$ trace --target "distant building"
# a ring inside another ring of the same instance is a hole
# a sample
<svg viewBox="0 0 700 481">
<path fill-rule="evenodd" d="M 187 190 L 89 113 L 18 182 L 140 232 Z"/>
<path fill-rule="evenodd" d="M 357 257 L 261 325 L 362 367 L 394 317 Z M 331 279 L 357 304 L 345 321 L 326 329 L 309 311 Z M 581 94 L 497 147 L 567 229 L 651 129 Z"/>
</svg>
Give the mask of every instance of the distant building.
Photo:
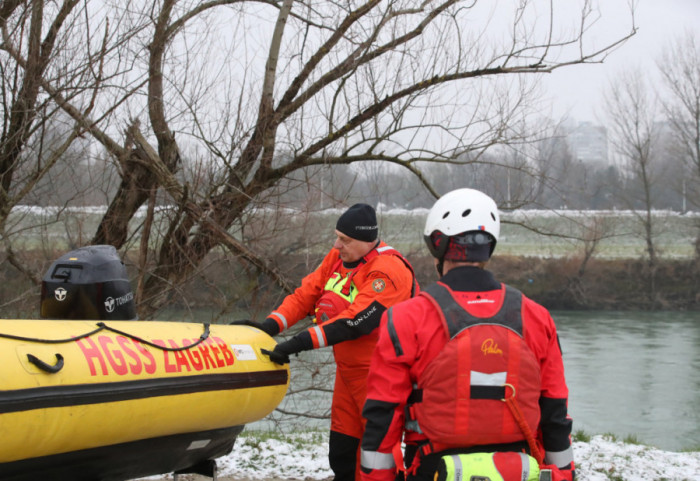
<svg viewBox="0 0 700 481">
<path fill-rule="evenodd" d="M 576 159 L 588 165 L 596 165 L 602 167 L 606 167 L 610 164 L 608 156 L 608 148 L 607 129 L 602 126 L 594 124 L 588 121 L 584 121 L 571 125 L 567 126 L 567 140 Z"/>
</svg>

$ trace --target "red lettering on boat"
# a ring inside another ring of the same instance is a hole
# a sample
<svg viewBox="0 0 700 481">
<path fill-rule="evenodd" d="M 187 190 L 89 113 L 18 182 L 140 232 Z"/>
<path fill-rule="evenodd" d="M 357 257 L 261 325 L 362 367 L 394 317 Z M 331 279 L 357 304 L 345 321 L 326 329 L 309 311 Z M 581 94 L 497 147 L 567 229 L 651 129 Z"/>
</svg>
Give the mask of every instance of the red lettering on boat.
<svg viewBox="0 0 700 481">
<path fill-rule="evenodd" d="M 221 338 L 217 337 L 213 337 L 213 339 L 217 344 L 221 353 L 223 354 L 226 365 L 229 366 L 234 363 L 234 356 L 232 351 L 229 345 L 224 342 Z"/>
<path fill-rule="evenodd" d="M 128 371 L 127 364 L 123 354 L 118 349 L 112 350 L 109 346 L 114 343 L 113 339 L 107 336 L 98 336 L 98 341 L 110 365 L 116 374 L 121 375 L 125 375 Z"/>
<path fill-rule="evenodd" d="M 94 362 L 95 358 L 98 361 L 101 367 L 103 376 L 108 374 L 108 373 L 106 364 L 101 351 L 91 338 L 87 338 L 80 340 L 76 338 L 76 343 L 82 351 L 88 364 L 91 376 L 97 376 L 97 371 Z M 89 347 L 84 345 L 83 342 L 90 345 Z"/>
<path fill-rule="evenodd" d="M 142 363 L 137 353 L 132 350 L 130 346 L 130 339 L 123 336 L 117 336 L 116 339 L 120 347 L 134 362 L 131 362 L 128 364 L 129 370 L 132 374 L 136 375 L 140 374 L 143 368 Z"/>
</svg>

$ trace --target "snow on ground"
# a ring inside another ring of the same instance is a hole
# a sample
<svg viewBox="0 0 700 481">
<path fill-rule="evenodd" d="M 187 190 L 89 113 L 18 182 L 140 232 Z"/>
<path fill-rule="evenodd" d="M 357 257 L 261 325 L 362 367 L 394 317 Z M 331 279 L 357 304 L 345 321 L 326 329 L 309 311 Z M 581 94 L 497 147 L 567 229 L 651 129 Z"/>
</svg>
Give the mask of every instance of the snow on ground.
<svg viewBox="0 0 700 481">
<path fill-rule="evenodd" d="M 284 436 L 283 440 L 275 439 L 269 439 L 260 441 L 254 436 L 249 437 L 243 434 L 237 439 L 231 454 L 217 460 L 220 476 L 233 475 L 247 477 L 252 479 L 273 478 L 307 480 L 323 480 L 333 476 L 329 466 L 327 456 L 327 434 L 315 432 L 306 432 Z"/>
<path fill-rule="evenodd" d="M 670 452 L 643 445 L 622 443 L 603 436 L 594 436 L 589 443 L 574 442 L 574 456 L 578 465 L 577 469 L 579 481 L 603 481 L 607 480 L 644 481 L 695 481 L 700 480 L 700 452 Z"/>
<path fill-rule="evenodd" d="M 591 436 L 590 442 L 574 442 L 574 452 L 577 465 L 577 481 L 700 481 L 700 452 L 687 452 L 683 453 L 663 451 L 653 447 L 616 441 L 607 436 Z M 231 454 L 217 460 L 220 476 L 246 477 L 252 479 L 272 478 L 290 480 L 323 480 L 333 477 L 327 462 L 327 436 L 319 433 L 299 433 L 275 439 L 264 439 L 244 433 L 238 439 Z"/>
</svg>

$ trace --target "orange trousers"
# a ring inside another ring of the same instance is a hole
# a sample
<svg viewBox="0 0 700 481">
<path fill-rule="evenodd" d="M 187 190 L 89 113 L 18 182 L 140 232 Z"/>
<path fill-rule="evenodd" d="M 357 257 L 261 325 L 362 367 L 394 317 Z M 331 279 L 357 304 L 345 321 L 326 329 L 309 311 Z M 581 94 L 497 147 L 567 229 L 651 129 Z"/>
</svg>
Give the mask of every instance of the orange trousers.
<svg viewBox="0 0 700 481">
<path fill-rule="evenodd" d="M 368 369 L 362 368 L 349 369 L 337 367 L 331 411 L 331 435 L 329 445 L 329 460 L 331 468 L 335 473 L 334 481 L 360 481 L 360 442 L 364 431 L 365 423 L 362 412 L 366 397 L 367 388 L 366 384 Z"/>
</svg>

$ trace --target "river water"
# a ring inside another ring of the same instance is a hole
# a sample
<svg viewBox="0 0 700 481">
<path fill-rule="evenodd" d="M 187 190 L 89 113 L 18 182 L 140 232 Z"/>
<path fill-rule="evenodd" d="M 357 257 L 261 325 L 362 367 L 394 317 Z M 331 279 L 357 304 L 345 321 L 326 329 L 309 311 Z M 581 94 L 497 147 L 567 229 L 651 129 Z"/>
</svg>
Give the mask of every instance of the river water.
<svg viewBox="0 0 700 481">
<path fill-rule="evenodd" d="M 621 439 L 631 435 L 638 440 L 667 450 L 700 449 L 700 313 L 676 312 L 554 312 L 553 316 L 558 328 L 563 352 L 567 381 L 570 390 L 569 411 L 574 423 L 574 431 L 582 430 L 590 434 L 613 433 Z"/>
</svg>

